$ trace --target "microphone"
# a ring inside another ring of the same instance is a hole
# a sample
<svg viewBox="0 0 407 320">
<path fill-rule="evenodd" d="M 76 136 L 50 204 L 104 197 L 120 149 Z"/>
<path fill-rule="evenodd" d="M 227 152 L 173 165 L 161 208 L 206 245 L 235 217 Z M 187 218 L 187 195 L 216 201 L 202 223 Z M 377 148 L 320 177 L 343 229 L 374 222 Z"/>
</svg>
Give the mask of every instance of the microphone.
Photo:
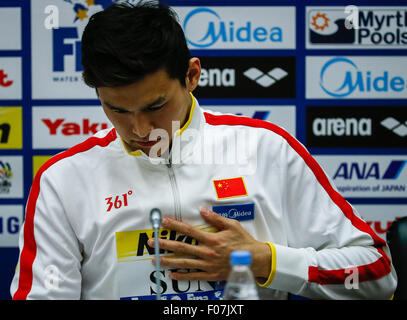
<svg viewBox="0 0 407 320">
<path fill-rule="evenodd" d="M 160 210 L 157 208 L 155 208 L 151 210 L 150 215 L 150 221 L 154 229 L 155 228 L 159 228 L 161 224 L 162 219 L 162 215 Z"/>
<path fill-rule="evenodd" d="M 159 230 L 161 223 L 162 219 L 162 215 L 160 210 L 157 208 L 153 208 L 150 213 L 150 221 L 152 225 L 154 231 L 155 245 L 154 252 L 155 250 L 155 267 L 156 279 L 155 277 L 156 283 L 156 298 L 157 300 L 161 300 L 161 295 L 159 291 L 159 283 L 160 267 L 159 246 Z"/>
</svg>

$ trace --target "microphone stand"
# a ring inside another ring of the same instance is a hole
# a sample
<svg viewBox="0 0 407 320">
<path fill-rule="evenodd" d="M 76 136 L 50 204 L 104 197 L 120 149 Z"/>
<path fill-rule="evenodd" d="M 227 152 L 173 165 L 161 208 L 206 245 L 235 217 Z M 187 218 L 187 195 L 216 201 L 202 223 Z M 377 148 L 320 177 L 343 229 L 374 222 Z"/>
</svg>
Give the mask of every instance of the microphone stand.
<svg viewBox="0 0 407 320">
<path fill-rule="evenodd" d="M 150 215 L 150 221 L 152 225 L 154 231 L 155 237 L 155 244 L 154 248 L 155 254 L 155 265 L 156 279 L 155 277 L 156 285 L 156 300 L 161 300 L 161 294 L 159 291 L 159 283 L 160 267 L 159 236 L 159 228 L 161 224 L 162 216 L 161 212 L 159 209 L 155 208 L 151 210 Z"/>
</svg>

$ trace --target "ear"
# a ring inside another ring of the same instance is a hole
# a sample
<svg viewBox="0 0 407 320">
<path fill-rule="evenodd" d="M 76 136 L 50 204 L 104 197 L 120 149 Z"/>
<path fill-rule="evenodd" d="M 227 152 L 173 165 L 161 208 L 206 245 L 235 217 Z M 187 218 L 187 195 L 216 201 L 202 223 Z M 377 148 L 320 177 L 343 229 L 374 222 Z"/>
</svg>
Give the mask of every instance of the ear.
<svg viewBox="0 0 407 320">
<path fill-rule="evenodd" d="M 189 60 L 189 67 L 187 71 L 186 78 L 186 88 L 191 92 L 197 87 L 201 73 L 201 66 L 199 58 L 194 57 Z"/>
</svg>

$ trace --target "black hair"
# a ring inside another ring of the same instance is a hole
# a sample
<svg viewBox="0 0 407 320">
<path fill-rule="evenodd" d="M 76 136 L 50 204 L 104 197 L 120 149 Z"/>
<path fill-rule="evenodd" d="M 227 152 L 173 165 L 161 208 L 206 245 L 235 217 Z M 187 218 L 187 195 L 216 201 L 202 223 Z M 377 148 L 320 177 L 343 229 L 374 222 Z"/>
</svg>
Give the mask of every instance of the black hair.
<svg viewBox="0 0 407 320">
<path fill-rule="evenodd" d="M 148 1 L 135 4 L 125 2 L 115 3 L 106 9 L 91 16 L 82 36 L 82 51 L 83 79 L 88 86 L 95 88 L 103 86 L 108 87 L 117 87 L 131 84 L 140 80 L 145 76 L 161 69 L 165 69 L 171 79 L 179 79 L 180 83 L 185 87 L 185 79 L 189 64 L 190 54 L 183 31 L 178 22 L 176 13 L 169 7 L 156 1 Z"/>
</svg>

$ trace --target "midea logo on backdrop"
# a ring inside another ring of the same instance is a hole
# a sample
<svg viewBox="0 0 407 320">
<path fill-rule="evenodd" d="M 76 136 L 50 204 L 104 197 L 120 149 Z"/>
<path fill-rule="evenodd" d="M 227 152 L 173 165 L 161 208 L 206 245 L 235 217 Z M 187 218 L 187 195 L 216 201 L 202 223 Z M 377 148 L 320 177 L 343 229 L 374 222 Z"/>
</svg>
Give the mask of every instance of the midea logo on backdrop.
<svg viewBox="0 0 407 320">
<path fill-rule="evenodd" d="M 398 75 L 390 75 L 388 71 L 384 70 L 379 74 L 370 70 L 360 70 L 356 64 L 351 59 L 343 57 L 336 57 L 331 59 L 323 65 L 320 74 L 320 85 L 324 92 L 333 97 L 338 98 L 349 96 L 355 91 L 362 92 L 400 92 L 406 89 L 406 81 Z"/>
<path fill-rule="evenodd" d="M 206 23 L 207 28 L 205 33 L 202 38 L 192 39 L 187 36 L 187 42 L 196 47 L 202 48 L 206 48 L 211 46 L 218 42 L 262 42 L 266 41 L 275 42 L 282 42 L 282 29 L 279 27 L 274 27 L 270 28 L 262 27 L 253 28 L 252 22 L 246 21 L 244 25 L 240 23 L 232 21 L 225 22 L 217 12 L 208 8 L 198 8 L 188 13 L 184 21 L 183 28 L 186 34 L 188 34 L 189 26 L 195 24 L 194 20 L 198 20 L 204 31 Z"/>
</svg>

